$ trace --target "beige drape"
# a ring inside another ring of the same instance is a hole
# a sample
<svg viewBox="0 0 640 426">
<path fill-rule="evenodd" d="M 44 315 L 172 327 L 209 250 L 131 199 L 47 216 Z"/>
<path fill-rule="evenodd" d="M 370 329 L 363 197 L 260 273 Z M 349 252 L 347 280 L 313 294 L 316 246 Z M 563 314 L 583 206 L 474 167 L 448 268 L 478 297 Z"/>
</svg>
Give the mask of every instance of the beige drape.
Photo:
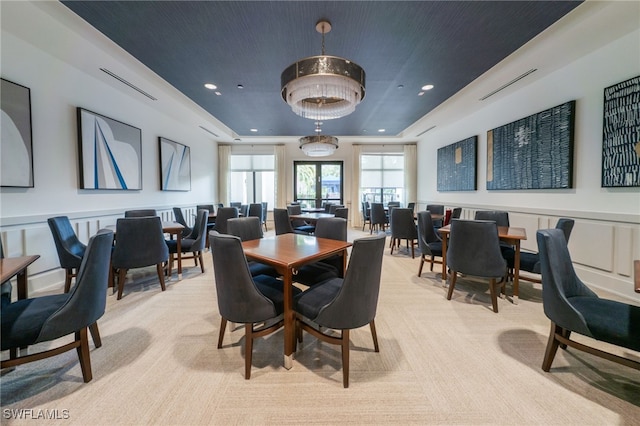
<svg viewBox="0 0 640 426">
<path fill-rule="evenodd" d="M 229 206 L 230 178 L 230 165 L 231 145 L 219 145 L 218 148 L 218 190 L 219 202 L 223 203 L 225 206 Z"/>
<path fill-rule="evenodd" d="M 404 145 L 404 174 L 405 196 L 405 206 L 410 202 L 416 202 L 417 194 L 417 145 L 413 144 Z"/>
<path fill-rule="evenodd" d="M 351 208 L 349 213 L 351 220 L 351 227 L 361 227 L 363 219 L 361 213 L 361 197 L 360 192 L 361 186 L 360 182 L 361 170 L 361 146 L 356 144 L 352 145 L 352 156 L 353 160 L 352 167 L 351 194 Z"/>
<path fill-rule="evenodd" d="M 276 190 L 275 199 L 276 207 L 283 208 L 286 206 L 286 157 L 286 150 L 284 145 L 277 145 L 274 147 L 275 163 L 275 192 Z"/>
</svg>

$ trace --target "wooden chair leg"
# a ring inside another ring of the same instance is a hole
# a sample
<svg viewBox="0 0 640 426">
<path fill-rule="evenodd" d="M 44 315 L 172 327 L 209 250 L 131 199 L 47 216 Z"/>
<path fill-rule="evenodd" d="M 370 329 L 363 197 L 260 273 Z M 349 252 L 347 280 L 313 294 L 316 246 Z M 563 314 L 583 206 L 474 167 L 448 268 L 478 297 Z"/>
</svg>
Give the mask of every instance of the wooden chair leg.
<svg viewBox="0 0 640 426">
<path fill-rule="evenodd" d="M 342 331 L 341 335 L 342 341 L 341 347 L 342 351 L 343 376 L 343 387 L 348 389 L 349 385 L 349 331 L 350 330 L 346 329 Z"/>
<path fill-rule="evenodd" d="M 418 277 L 420 277 L 422 273 L 423 267 L 425 260 L 424 253 L 422 256 L 421 254 L 420 264 L 418 273 Z"/>
<path fill-rule="evenodd" d="M 431 273 L 433 271 L 434 261 L 434 256 L 432 256 L 434 255 L 430 256 L 430 269 Z"/>
<path fill-rule="evenodd" d="M 218 344 L 217 348 L 219 349 L 222 348 L 222 344 L 226 327 L 227 321 L 225 318 L 221 318 L 221 322 L 219 335 Z"/>
<path fill-rule="evenodd" d="M 89 326 L 89 330 L 91 334 L 93 342 L 95 347 L 98 348 L 102 346 L 101 339 L 98 327 L 97 322 L 94 323 L 90 325 Z"/>
<path fill-rule="evenodd" d="M 551 322 L 551 327 L 543 362 L 542 367 L 543 371 L 548 372 L 550 368 L 558 349 L 559 343 L 555 338 L 556 334 L 560 334 L 565 333 L 563 329 L 555 324 L 556 323 Z"/>
<path fill-rule="evenodd" d="M 126 269 L 119 269 L 118 272 L 118 291 L 117 300 L 120 300 L 122 296 L 124 285 L 126 275 L 127 271 Z"/>
<path fill-rule="evenodd" d="M 451 275 L 451 280 L 448 291 L 447 298 L 449 300 L 451 299 L 455 285 L 457 277 L 457 273 L 455 271 L 451 270 L 450 277 Z"/>
<path fill-rule="evenodd" d="M 250 379 L 251 371 L 252 357 L 253 335 L 253 324 L 249 323 L 250 324 L 245 324 L 245 379 L 248 380 Z"/>
<path fill-rule="evenodd" d="M 197 259 L 198 257 L 200 264 L 202 274 L 203 273 L 205 272 L 204 265 L 203 256 L 202 251 L 199 251 L 197 255 Z"/>
<path fill-rule="evenodd" d="M 379 352 L 379 348 L 374 319 L 370 323 L 370 327 L 374 345 L 374 348 L 375 352 Z"/>
<path fill-rule="evenodd" d="M 92 375 L 88 342 L 87 329 L 86 327 L 75 333 L 76 341 L 79 341 L 79 346 L 76 348 L 82 372 L 84 382 L 86 383 L 92 380 Z"/>
<path fill-rule="evenodd" d="M 67 293 L 70 291 L 71 280 L 74 275 L 73 273 L 73 269 L 66 269 L 65 272 L 65 279 L 64 292 Z"/>
<path fill-rule="evenodd" d="M 162 291 L 165 291 L 166 289 L 165 284 L 163 267 L 163 263 L 161 262 L 156 265 L 157 267 L 157 272 L 159 279 Z"/>
<path fill-rule="evenodd" d="M 496 290 L 496 280 L 497 279 L 493 278 L 490 281 L 490 291 L 493 308 L 494 313 L 498 313 L 497 297 Z"/>
</svg>

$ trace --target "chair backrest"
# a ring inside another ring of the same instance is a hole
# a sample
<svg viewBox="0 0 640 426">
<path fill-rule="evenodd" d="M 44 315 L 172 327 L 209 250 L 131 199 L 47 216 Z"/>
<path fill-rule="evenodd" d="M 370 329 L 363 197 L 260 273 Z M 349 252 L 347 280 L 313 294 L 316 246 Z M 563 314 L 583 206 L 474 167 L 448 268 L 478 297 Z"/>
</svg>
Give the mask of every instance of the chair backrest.
<svg viewBox="0 0 640 426">
<path fill-rule="evenodd" d="M 363 216 L 363 220 L 367 221 L 370 220 L 370 206 L 368 202 L 366 201 L 365 201 L 361 203 L 361 208 Z"/>
<path fill-rule="evenodd" d="M 430 211 L 433 215 L 437 214 L 442 215 L 444 215 L 445 211 L 445 207 L 444 205 L 434 204 L 427 204 L 426 209 L 426 210 Z"/>
<path fill-rule="evenodd" d="M 261 221 L 262 219 L 262 204 L 260 203 L 253 203 L 248 205 L 248 214 L 245 216 L 249 216 L 258 217 Z"/>
<path fill-rule="evenodd" d="M 267 217 L 268 206 L 268 202 L 261 202 L 262 208 L 262 223 L 266 223 Z"/>
<path fill-rule="evenodd" d="M 201 252 L 205 249 L 207 240 L 207 226 L 209 211 L 204 209 L 199 209 L 196 215 L 196 218 L 192 232 L 187 239 L 194 240 L 190 247 L 190 250 L 195 253 L 196 252 Z"/>
<path fill-rule="evenodd" d="M 68 301 L 48 318 L 40 331 L 37 341 L 44 341 L 51 340 L 81 329 L 94 323 L 103 315 L 105 311 L 111 252 L 114 236 L 113 231 L 102 229 L 90 238 L 86 251 L 78 271 L 76 284 L 70 291 Z"/>
<path fill-rule="evenodd" d="M 79 268 L 86 250 L 86 245 L 79 241 L 67 216 L 49 217 L 47 221 L 53 237 L 61 267 L 66 269 L 71 268 Z"/>
<path fill-rule="evenodd" d="M 230 205 L 230 207 L 235 207 L 239 209 L 237 210 L 239 210 L 242 204 L 241 202 L 231 202 Z"/>
<path fill-rule="evenodd" d="M 297 215 L 302 214 L 302 209 L 300 205 L 298 204 L 287 205 L 287 210 L 289 215 Z M 307 225 L 305 221 L 301 219 L 296 219 L 292 221 L 292 226 L 294 227 L 303 226 Z"/>
<path fill-rule="evenodd" d="M 336 329 L 348 329 L 360 327 L 370 323 L 375 317 L 379 292 L 383 254 L 386 237 L 383 233 L 376 236 L 358 239 L 354 240 L 346 273 L 340 290 L 335 299 L 321 309 L 317 317 L 314 321 L 323 326 Z"/>
<path fill-rule="evenodd" d="M 335 211 L 334 216 L 337 217 L 341 218 L 348 219 L 348 208 L 344 207 L 340 208 L 337 208 Z"/>
<path fill-rule="evenodd" d="M 384 210 L 384 207 L 382 203 L 371 203 L 371 224 L 385 224 L 387 221 L 386 214 Z"/>
<path fill-rule="evenodd" d="M 215 225 L 214 229 L 221 234 L 227 234 L 227 223 L 228 219 L 235 218 L 239 218 L 239 213 L 237 207 L 222 207 L 224 208 L 219 208 L 217 212 Z"/>
<path fill-rule="evenodd" d="M 451 219 L 459 219 L 461 216 L 462 208 L 458 207 L 454 208 L 453 208 L 452 212 Z"/>
<path fill-rule="evenodd" d="M 289 218 L 289 214 L 287 209 L 275 208 L 273 210 L 273 214 L 275 230 L 275 234 L 278 235 L 294 232 Z"/>
<path fill-rule="evenodd" d="M 417 227 L 419 248 L 423 254 L 430 254 L 431 251 L 428 245 L 430 243 L 442 241 L 436 233 L 434 229 L 430 211 L 421 211 L 417 213 L 418 218 L 417 221 Z"/>
<path fill-rule="evenodd" d="M 417 238 L 417 231 L 413 216 L 413 210 L 406 208 L 395 207 L 392 211 L 390 218 L 391 238 L 409 239 L 412 240 Z"/>
<path fill-rule="evenodd" d="M 210 232 L 209 235 L 213 261 L 218 306 L 221 316 L 229 321 L 239 323 L 257 323 L 276 316 L 277 312 L 273 302 L 260 293 L 252 279 L 248 264 L 239 237 Z"/>
<path fill-rule="evenodd" d="M 560 218 L 557 222 L 555 228 L 557 229 L 561 229 L 563 232 L 567 243 L 569 242 L 570 236 L 575 222 L 573 219 L 567 218 Z"/>
<path fill-rule="evenodd" d="M 324 202 L 322 206 L 324 208 L 324 212 L 326 213 L 330 213 L 331 206 L 334 204 L 330 202 Z"/>
<path fill-rule="evenodd" d="M 541 266 L 543 301 L 543 308 L 546 316 L 557 325 L 566 329 L 588 336 L 592 335 L 581 313 L 576 310 L 570 303 L 570 298 L 577 296 L 598 297 L 578 277 L 574 269 L 567 246 L 566 238 L 562 229 L 537 230 L 536 236 Z"/>
<path fill-rule="evenodd" d="M 391 207 L 395 208 L 399 208 L 401 207 L 401 203 L 398 201 L 390 201 L 387 203 L 387 207 L 391 208 Z"/>
<path fill-rule="evenodd" d="M 332 204 L 330 205 L 329 206 L 329 214 L 334 214 L 335 216 L 335 212 L 338 208 L 342 208 L 346 207 L 344 205 L 336 204 Z"/>
<path fill-rule="evenodd" d="M 208 211 L 209 213 L 213 213 L 215 212 L 213 204 L 207 204 L 205 205 L 198 205 L 196 206 L 196 210 L 198 211 L 203 209 Z"/>
<path fill-rule="evenodd" d="M 248 211 L 249 205 L 246 204 L 242 204 L 239 209 L 239 212 L 241 216 L 247 217 L 248 215 Z"/>
<path fill-rule="evenodd" d="M 164 238 L 161 221 L 158 216 L 149 216 L 145 217 L 122 218 L 117 220 L 116 225 L 116 242 L 112 256 L 112 263 L 114 268 L 121 268 L 128 269 L 154 265 L 168 260 L 168 248 Z"/>
<path fill-rule="evenodd" d="M 177 207 L 173 207 L 173 211 L 175 220 L 178 224 L 179 223 L 184 226 L 184 231 L 183 229 L 182 236 L 183 238 L 187 238 L 192 237 L 192 234 L 193 230 L 187 223 L 182 212 L 181 208 Z"/>
<path fill-rule="evenodd" d="M 497 278 L 505 276 L 507 264 L 501 253 L 497 227 L 495 221 L 467 220 L 456 219 L 451 221 L 450 235 L 447 253 L 447 264 L 454 271 L 474 276 Z"/>
<path fill-rule="evenodd" d="M 243 241 L 253 240 L 263 238 L 261 222 L 260 218 L 253 216 L 238 218 L 232 218 L 227 221 L 227 234 L 239 237 Z"/>
<path fill-rule="evenodd" d="M 509 216 L 507 211 L 484 211 L 476 211 L 474 216 L 475 220 L 487 220 L 496 222 L 496 226 L 509 226 Z"/>
<path fill-rule="evenodd" d="M 343 218 L 331 217 L 325 217 L 317 219 L 314 235 L 319 238 L 326 238 L 335 240 L 346 241 L 347 239 L 347 220 Z"/>
<path fill-rule="evenodd" d="M 417 203 L 413 202 L 409 202 L 407 206 L 407 208 L 411 209 L 414 213 L 415 211 L 415 204 Z"/>
<path fill-rule="evenodd" d="M 139 209 L 137 210 L 131 210 L 125 211 L 124 218 L 136 217 L 158 216 L 157 215 L 157 213 L 155 209 Z"/>
</svg>

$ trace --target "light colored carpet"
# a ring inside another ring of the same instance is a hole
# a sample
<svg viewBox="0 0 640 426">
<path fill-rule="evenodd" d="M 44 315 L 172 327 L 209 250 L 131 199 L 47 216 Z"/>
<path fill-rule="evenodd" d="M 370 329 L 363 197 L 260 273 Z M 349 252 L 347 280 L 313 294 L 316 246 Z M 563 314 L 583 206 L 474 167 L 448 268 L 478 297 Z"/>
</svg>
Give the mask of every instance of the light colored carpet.
<svg viewBox="0 0 640 426">
<path fill-rule="evenodd" d="M 374 353 L 368 326 L 352 332 L 350 388 L 343 389 L 340 350 L 305 334 L 291 370 L 284 369 L 282 331 L 255 342 L 251 381 L 244 380 L 244 328 L 231 324 L 228 328 L 223 349 L 216 349 L 219 318 L 210 254 L 206 253 L 205 275 L 188 260 L 183 281 L 169 280 L 166 292 L 161 292 L 153 269 L 136 271 L 134 284 L 128 281 L 121 301 L 109 293 L 107 311 L 99 323 L 104 346 L 96 350 L 90 343 L 93 381 L 84 385 L 75 351 L 46 360 L 21 366 L 1 377 L 2 424 L 43 424 L 42 418 L 15 420 L 17 414 L 29 417 L 55 416 L 46 424 L 108 425 L 146 424 L 173 425 L 219 424 L 449 424 L 640 425 L 640 372 L 576 351 L 559 351 L 550 373 L 544 373 L 540 367 L 550 325 L 542 310 L 540 285 L 522 282 L 518 306 L 500 298 L 498 315 L 492 312 L 487 283 L 459 279 L 453 299 L 448 302 L 438 272 L 429 272 L 427 263 L 421 277 L 417 277 L 419 258 L 412 259 L 405 249 L 392 256 L 385 247 L 380 299 L 376 321 L 381 353 Z M 350 240 L 366 234 L 350 230 Z"/>
</svg>

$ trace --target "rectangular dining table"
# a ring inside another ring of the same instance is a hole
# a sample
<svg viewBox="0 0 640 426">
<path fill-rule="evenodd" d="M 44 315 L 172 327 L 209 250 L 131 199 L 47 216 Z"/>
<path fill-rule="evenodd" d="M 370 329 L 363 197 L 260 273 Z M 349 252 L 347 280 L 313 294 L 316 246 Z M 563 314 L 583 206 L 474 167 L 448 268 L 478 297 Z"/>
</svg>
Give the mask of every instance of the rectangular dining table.
<svg viewBox="0 0 640 426">
<path fill-rule="evenodd" d="M 513 303 L 518 305 L 519 291 L 520 251 L 521 241 L 527 239 L 526 228 L 498 226 L 498 235 L 500 240 L 514 246 L 515 251 L 514 264 L 513 291 Z M 448 225 L 438 229 L 438 231 L 442 237 L 442 280 L 446 282 L 447 278 L 447 262 L 446 260 L 447 244 L 450 232 L 450 225 Z"/>
<path fill-rule="evenodd" d="M 314 213 L 310 213 L 294 214 L 289 216 L 291 220 L 303 220 L 310 224 L 315 224 L 319 218 L 331 218 L 336 216 L 334 214 L 326 213 L 322 213 L 316 212 Z"/>
<path fill-rule="evenodd" d="M 347 248 L 353 245 L 349 242 L 297 234 L 289 233 L 241 242 L 247 259 L 257 261 L 272 266 L 283 277 L 284 299 L 284 366 L 289 370 L 292 366 L 295 332 L 295 313 L 293 309 L 293 298 L 292 294 L 293 278 L 300 266 L 342 253 L 343 257 L 343 269 L 346 269 Z"/>
<path fill-rule="evenodd" d="M 28 256 L 14 257 L 4 258 L 0 259 L 0 284 L 16 276 L 17 286 L 17 291 L 18 299 L 24 299 L 28 298 L 27 273 L 27 267 L 37 260 L 41 255 L 30 255 Z"/>
</svg>

